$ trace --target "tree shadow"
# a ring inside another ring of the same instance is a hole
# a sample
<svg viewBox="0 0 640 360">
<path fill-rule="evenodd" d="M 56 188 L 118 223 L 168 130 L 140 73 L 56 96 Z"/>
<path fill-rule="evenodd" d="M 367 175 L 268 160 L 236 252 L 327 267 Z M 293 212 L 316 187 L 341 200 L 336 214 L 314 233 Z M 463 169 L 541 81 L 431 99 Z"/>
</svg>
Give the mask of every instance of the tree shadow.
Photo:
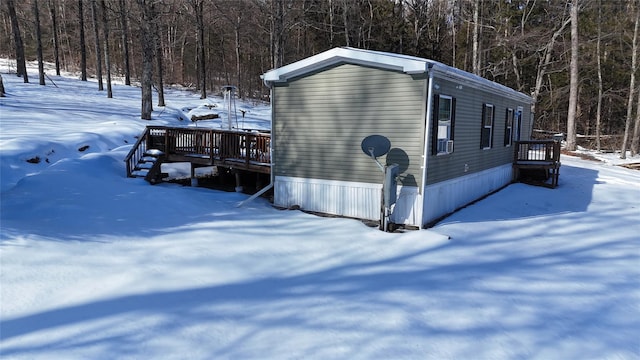
<svg viewBox="0 0 640 360">
<path fill-rule="evenodd" d="M 245 194 L 224 192 L 204 188 L 188 187 L 168 183 L 152 186 L 142 179 L 126 178 L 124 166 L 117 155 L 96 154 L 87 158 L 63 160 L 38 173 L 24 178 L 10 190 L 3 192 L 0 204 L 0 241 L 27 234 L 62 240 L 95 241 L 106 238 L 151 236 L 164 233 L 170 229 L 214 221 L 221 221 L 249 216 L 261 217 L 267 219 L 278 216 L 278 211 L 274 209 L 263 199 L 259 199 L 239 209 L 236 205 L 247 198 Z"/>
<path fill-rule="evenodd" d="M 494 352 L 481 344 L 507 338 L 515 339 L 521 346 L 508 349 L 513 357 L 537 357 L 563 343 L 567 346 L 579 343 L 597 357 L 614 347 L 631 348 L 635 342 L 633 335 L 640 325 L 637 319 L 616 309 L 627 304 L 622 300 L 636 290 L 637 279 L 608 276 L 606 271 L 591 270 L 566 272 L 566 268 L 597 269 L 605 265 L 614 272 L 637 259 L 637 255 L 629 253 L 627 241 L 614 241 L 604 244 L 578 246 L 571 249 L 556 249 L 538 254 L 495 252 L 495 244 L 505 244 L 500 240 L 487 240 L 479 245 L 447 243 L 377 260 L 348 263 L 298 275 L 274 276 L 211 286 L 128 295 L 59 308 L 3 320 L 0 327 L 4 344 L 12 339 L 66 327 L 88 325 L 98 321 L 112 319 L 110 331 L 67 335 L 71 337 L 44 339 L 39 347 L 4 345 L 2 351 L 5 356 L 37 354 L 52 349 L 64 350 L 99 343 L 108 348 L 113 356 L 141 356 L 131 345 L 142 340 L 141 335 L 129 322 L 150 317 L 160 319 L 151 332 L 143 332 L 143 337 L 171 336 L 195 325 L 228 331 L 236 327 L 243 330 L 228 334 L 207 349 L 206 358 L 241 358 L 291 353 L 292 346 L 303 357 L 317 357 L 329 336 L 347 337 L 337 344 L 343 347 L 341 354 L 349 358 L 376 358 L 388 355 L 388 351 L 406 349 L 410 357 L 425 353 L 410 349 L 410 342 L 429 339 L 455 357 L 483 356 Z M 294 344 L 297 334 L 317 334 L 321 339 Z M 461 247 L 469 248 L 468 254 L 451 261 L 437 261 L 459 253 Z M 549 275 L 559 269 L 565 269 L 565 275 L 555 277 Z M 384 346 L 375 346 L 382 341 L 392 341 Z M 446 345 L 454 340 L 457 346 L 451 348 Z M 357 340 L 348 337 L 355 332 Z"/>
</svg>

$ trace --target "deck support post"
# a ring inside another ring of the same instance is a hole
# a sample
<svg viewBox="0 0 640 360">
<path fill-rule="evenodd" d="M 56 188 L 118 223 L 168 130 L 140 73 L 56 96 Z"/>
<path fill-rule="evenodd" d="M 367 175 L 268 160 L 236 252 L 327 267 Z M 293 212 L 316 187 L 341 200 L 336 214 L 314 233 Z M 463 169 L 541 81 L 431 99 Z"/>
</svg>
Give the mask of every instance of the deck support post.
<svg viewBox="0 0 640 360">
<path fill-rule="evenodd" d="M 190 163 L 190 183 L 192 187 L 197 187 L 198 185 L 198 180 L 195 174 L 195 168 L 193 163 Z"/>
<path fill-rule="evenodd" d="M 234 169 L 232 170 L 235 176 L 236 184 L 235 191 L 238 192 L 242 192 L 243 190 L 243 188 L 241 184 L 240 172 L 237 170 Z"/>
</svg>

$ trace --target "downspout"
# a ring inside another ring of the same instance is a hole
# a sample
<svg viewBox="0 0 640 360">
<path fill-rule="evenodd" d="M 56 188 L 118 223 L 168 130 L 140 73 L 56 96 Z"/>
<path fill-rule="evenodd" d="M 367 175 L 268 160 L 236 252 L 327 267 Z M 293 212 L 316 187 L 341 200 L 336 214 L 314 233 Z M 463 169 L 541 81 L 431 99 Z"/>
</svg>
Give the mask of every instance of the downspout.
<svg viewBox="0 0 640 360">
<path fill-rule="evenodd" d="M 273 100 L 273 91 L 272 82 L 263 79 L 264 84 L 270 89 L 271 122 L 271 130 L 270 134 L 271 138 L 270 145 L 270 183 L 266 186 L 250 197 L 238 203 L 235 207 L 240 207 L 254 200 L 268 191 L 274 187 L 274 166 L 273 157 L 274 155 L 273 146 L 275 142 L 274 140 L 273 121 L 273 111 L 274 107 Z"/>
<path fill-rule="evenodd" d="M 424 211 L 426 200 L 427 202 L 426 194 L 427 172 L 428 158 L 430 151 L 428 144 L 431 137 L 432 120 L 433 94 L 433 64 L 428 64 L 428 70 L 429 74 L 427 88 L 427 102 L 425 118 L 424 141 L 424 148 L 422 170 L 422 188 L 420 189 L 422 193 L 422 205 L 420 208 L 420 213 L 421 229 L 424 225 Z"/>
</svg>

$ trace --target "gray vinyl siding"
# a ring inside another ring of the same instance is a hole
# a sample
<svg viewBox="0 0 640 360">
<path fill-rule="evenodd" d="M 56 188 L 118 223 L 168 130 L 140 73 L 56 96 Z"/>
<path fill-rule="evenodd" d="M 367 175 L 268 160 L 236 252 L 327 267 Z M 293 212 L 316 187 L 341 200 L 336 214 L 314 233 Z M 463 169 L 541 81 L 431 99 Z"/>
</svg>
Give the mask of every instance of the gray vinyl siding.
<svg viewBox="0 0 640 360">
<path fill-rule="evenodd" d="M 454 130 L 454 152 L 446 155 L 432 155 L 431 150 L 431 137 L 429 140 L 429 154 L 427 162 L 427 185 L 436 183 L 503 165 L 512 162 L 514 146 L 504 147 L 505 117 L 506 109 L 511 107 L 515 111 L 519 105 L 523 107 L 521 139 L 529 137 L 530 104 L 482 89 L 475 88 L 467 84 L 462 84 L 454 80 L 434 78 L 434 94 L 450 95 L 456 98 L 456 113 Z M 492 134 L 493 144 L 491 149 L 480 149 L 483 103 L 494 104 L 495 117 Z"/>
<path fill-rule="evenodd" d="M 273 92 L 274 174 L 280 176 L 372 183 L 381 184 L 382 173 L 374 162 L 361 151 L 361 140 L 374 133 L 390 138 L 392 150 L 389 155 L 389 163 L 399 163 L 404 170 L 400 182 L 410 186 L 420 185 L 424 132 L 426 93 L 426 77 L 416 78 L 403 73 L 349 64 L 342 64 L 273 86 Z M 385 165 L 386 156 L 378 159 Z"/>
</svg>

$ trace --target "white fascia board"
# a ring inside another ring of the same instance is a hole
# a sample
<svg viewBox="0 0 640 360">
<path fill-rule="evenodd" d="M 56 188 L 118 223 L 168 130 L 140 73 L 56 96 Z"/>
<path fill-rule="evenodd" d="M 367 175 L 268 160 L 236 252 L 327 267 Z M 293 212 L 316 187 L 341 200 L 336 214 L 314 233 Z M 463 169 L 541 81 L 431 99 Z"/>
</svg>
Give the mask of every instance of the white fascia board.
<svg viewBox="0 0 640 360">
<path fill-rule="evenodd" d="M 324 52 L 279 68 L 269 71 L 262 75 L 262 79 L 266 82 L 276 82 L 285 81 L 290 78 L 305 74 L 338 63 L 350 63 L 405 72 L 408 74 L 413 74 L 426 73 L 428 60 L 404 56 L 398 56 L 394 54 L 350 48 L 335 48 Z"/>
<path fill-rule="evenodd" d="M 519 92 L 511 88 L 471 73 L 437 62 L 433 62 L 432 71 L 437 74 L 450 79 L 465 82 L 477 88 L 486 90 L 490 92 L 497 92 L 503 95 L 517 99 L 526 103 L 530 104 L 534 101 L 529 95 Z"/>
</svg>

